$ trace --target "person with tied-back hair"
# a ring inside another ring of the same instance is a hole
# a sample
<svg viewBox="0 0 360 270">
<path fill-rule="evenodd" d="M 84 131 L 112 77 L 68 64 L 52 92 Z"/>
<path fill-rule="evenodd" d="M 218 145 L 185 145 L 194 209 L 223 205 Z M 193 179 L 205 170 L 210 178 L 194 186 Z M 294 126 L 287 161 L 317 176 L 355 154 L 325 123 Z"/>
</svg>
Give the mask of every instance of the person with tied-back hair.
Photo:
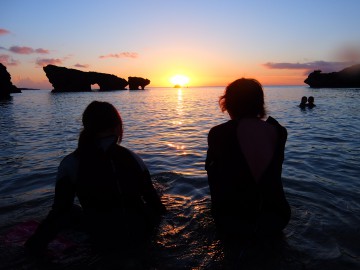
<svg viewBox="0 0 360 270">
<path fill-rule="evenodd" d="M 136 245 L 146 238 L 159 220 L 160 215 L 164 213 L 165 209 L 151 181 L 150 174 L 144 163 L 138 155 L 126 148 L 119 145 L 123 135 L 123 124 L 120 115 L 114 106 L 107 102 L 93 101 L 87 107 L 82 115 L 83 129 L 80 134 L 77 149 L 62 160 L 58 169 L 54 201 L 50 213 L 24 245 L 31 252 L 36 252 L 44 250 L 50 241 L 54 239 L 57 233 L 70 224 L 75 224 L 78 218 L 89 233 L 94 244 L 101 249 L 114 248 L 125 244 L 130 250 L 132 245 Z M 77 196 L 82 209 L 80 216 L 78 208 L 74 207 L 74 200 Z"/>
<path fill-rule="evenodd" d="M 218 233 L 223 240 L 225 244 L 247 239 L 251 236 L 258 235 L 276 235 L 282 231 L 289 222 L 291 211 L 284 193 L 281 177 L 285 145 L 287 138 L 287 130 L 271 117 L 263 120 L 266 114 L 264 103 L 264 96 L 261 84 L 257 80 L 241 78 L 233 82 L 226 87 L 224 95 L 220 97 L 219 103 L 222 111 L 227 111 L 230 117 L 229 121 L 211 128 L 208 137 L 208 148 L 205 167 L 207 171 L 211 197 L 211 209 Z"/>
<path fill-rule="evenodd" d="M 301 99 L 301 101 L 299 105 L 299 106 L 301 109 L 305 109 L 307 104 L 308 98 L 305 96 L 304 95 Z"/>
</svg>

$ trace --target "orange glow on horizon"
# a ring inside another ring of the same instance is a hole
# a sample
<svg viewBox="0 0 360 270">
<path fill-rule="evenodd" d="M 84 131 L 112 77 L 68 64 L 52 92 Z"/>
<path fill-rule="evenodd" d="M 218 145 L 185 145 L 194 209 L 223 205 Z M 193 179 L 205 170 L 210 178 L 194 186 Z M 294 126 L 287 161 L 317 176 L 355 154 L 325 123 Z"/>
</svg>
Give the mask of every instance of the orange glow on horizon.
<svg viewBox="0 0 360 270">
<path fill-rule="evenodd" d="M 135 74 L 140 77 L 148 78 L 151 82 L 148 87 L 173 87 L 178 84 L 181 87 L 199 87 L 226 86 L 233 81 L 241 77 L 257 79 L 263 86 L 278 85 L 298 85 L 307 86 L 304 82 L 306 75 L 293 71 L 263 70 L 262 68 L 256 69 L 249 69 L 245 72 L 235 70 L 235 68 L 226 70 L 210 70 L 195 68 L 189 66 L 177 68 L 173 68 L 170 66 L 165 65 L 155 69 L 147 69 L 140 71 L 135 67 L 126 72 L 121 69 L 96 68 L 96 72 L 112 74 L 125 79 L 129 76 Z M 46 89 L 50 90 L 53 88 L 42 69 L 36 69 L 23 65 L 18 66 L 12 66 L 8 67 L 8 71 L 11 75 L 12 83 L 18 87 Z"/>
</svg>

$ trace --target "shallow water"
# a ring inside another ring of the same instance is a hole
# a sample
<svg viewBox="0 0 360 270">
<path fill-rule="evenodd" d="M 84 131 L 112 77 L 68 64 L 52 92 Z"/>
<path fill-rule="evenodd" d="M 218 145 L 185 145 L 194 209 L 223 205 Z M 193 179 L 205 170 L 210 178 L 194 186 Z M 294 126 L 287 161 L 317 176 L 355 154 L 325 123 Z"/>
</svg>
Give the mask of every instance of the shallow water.
<svg viewBox="0 0 360 270">
<path fill-rule="evenodd" d="M 4 233 L 17 223 L 31 219 L 41 219 L 46 215 L 52 202 L 54 183 L 57 166 L 63 157 L 75 149 L 81 125 L 81 113 L 92 100 L 110 101 L 121 111 L 125 126 L 123 145 L 135 151 L 142 157 L 149 168 L 154 181 L 162 192 L 164 202 L 169 210 L 161 224 L 151 250 L 152 263 L 159 269 L 220 269 L 224 267 L 222 247 L 216 237 L 209 209 L 210 203 L 204 164 L 207 146 L 207 134 L 210 128 L 227 120 L 227 115 L 220 112 L 217 101 L 224 89 L 218 87 L 177 89 L 155 88 L 143 91 L 123 91 L 100 93 L 61 93 L 53 94 L 48 91 L 24 91 L 20 94 L 13 94 L 11 101 L 0 102 L 0 234 Z M 360 89 L 312 89 L 305 87 L 283 87 L 265 87 L 265 95 L 268 113 L 288 129 L 288 135 L 283 172 L 283 181 L 286 193 L 292 209 L 292 218 L 284 233 L 284 238 L 279 248 L 256 249 L 245 261 L 246 269 L 264 269 L 260 262 L 267 262 L 270 269 L 360 269 L 360 185 L 359 181 L 360 169 Z M 302 95 L 315 97 L 316 108 L 303 110 L 297 107 Z M 53 267 L 57 269 L 68 264 L 54 263 Z M 31 269 L 31 264 L 23 260 L 21 265 Z M 12 265 L 19 268 L 19 262 Z M 0 258 L 4 260 L 8 252 Z"/>
</svg>

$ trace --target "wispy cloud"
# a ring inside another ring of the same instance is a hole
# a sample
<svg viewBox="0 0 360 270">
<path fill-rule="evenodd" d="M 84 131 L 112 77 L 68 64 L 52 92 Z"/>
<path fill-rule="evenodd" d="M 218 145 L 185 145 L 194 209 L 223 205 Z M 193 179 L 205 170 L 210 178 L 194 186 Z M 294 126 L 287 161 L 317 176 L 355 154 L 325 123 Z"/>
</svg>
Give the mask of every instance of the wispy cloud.
<svg viewBox="0 0 360 270">
<path fill-rule="evenodd" d="M 56 58 L 57 59 L 53 58 L 38 58 L 36 61 L 36 65 L 40 66 L 41 67 L 51 64 L 52 65 L 62 65 L 63 60 Z"/>
<path fill-rule="evenodd" d="M 74 55 L 70 54 L 67 55 L 63 57 L 62 56 L 63 61 L 66 61 L 74 57 Z"/>
<path fill-rule="evenodd" d="M 1 28 L 0 29 L 0 35 L 5 35 L 10 33 L 11 32 L 5 29 Z"/>
<path fill-rule="evenodd" d="M 32 48 L 28 47 L 21 47 L 17 46 L 13 46 L 8 49 L 11 52 L 19 54 L 30 54 L 34 52 L 34 50 Z"/>
<path fill-rule="evenodd" d="M 314 70 L 321 70 L 324 72 L 330 72 L 339 71 L 355 63 L 347 62 L 337 62 L 317 61 L 313 61 L 315 62 L 299 63 L 289 63 L 285 62 L 279 63 L 269 62 L 262 65 L 266 67 L 266 68 L 271 69 L 288 69 L 299 70 L 303 70 L 306 74 L 313 71 Z"/>
<path fill-rule="evenodd" d="M 31 54 L 35 53 L 40 54 L 48 54 L 49 52 L 49 50 L 43 49 L 42 48 L 34 49 L 30 47 L 22 46 L 24 47 L 18 46 L 13 46 L 9 48 L 8 51 L 19 54 Z"/>
<path fill-rule="evenodd" d="M 0 62 L 6 66 L 17 66 L 19 63 L 20 62 L 12 58 L 8 55 L 6 55 L 2 54 L 1 56 L 0 54 Z"/>
<path fill-rule="evenodd" d="M 74 67 L 81 68 L 87 68 L 90 66 L 87 64 L 80 64 L 78 63 L 74 65 Z"/>
<path fill-rule="evenodd" d="M 36 48 L 34 52 L 40 54 L 48 54 L 49 52 L 50 51 L 45 49 L 39 48 L 37 50 Z"/>
<path fill-rule="evenodd" d="M 102 59 L 107 58 L 134 58 L 132 59 L 138 58 L 138 53 L 134 52 L 120 52 L 122 53 L 110 54 L 100 56 L 98 57 Z"/>
</svg>

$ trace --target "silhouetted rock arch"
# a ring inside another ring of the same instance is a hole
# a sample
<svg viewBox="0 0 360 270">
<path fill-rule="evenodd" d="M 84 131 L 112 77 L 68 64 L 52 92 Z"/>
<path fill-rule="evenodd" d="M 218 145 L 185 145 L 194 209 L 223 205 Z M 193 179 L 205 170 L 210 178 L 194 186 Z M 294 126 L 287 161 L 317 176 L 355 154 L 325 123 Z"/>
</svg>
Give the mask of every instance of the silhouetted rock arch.
<svg viewBox="0 0 360 270">
<path fill-rule="evenodd" d="M 84 72 L 79 70 L 60 67 L 53 65 L 48 65 L 43 68 L 49 80 L 53 87 L 53 92 L 91 92 L 91 84 L 98 84 L 100 88 L 100 91 L 120 90 L 124 90 L 128 83 L 125 79 L 117 77 L 117 76 L 110 74 L 94 72 Z"/>
</svg>

